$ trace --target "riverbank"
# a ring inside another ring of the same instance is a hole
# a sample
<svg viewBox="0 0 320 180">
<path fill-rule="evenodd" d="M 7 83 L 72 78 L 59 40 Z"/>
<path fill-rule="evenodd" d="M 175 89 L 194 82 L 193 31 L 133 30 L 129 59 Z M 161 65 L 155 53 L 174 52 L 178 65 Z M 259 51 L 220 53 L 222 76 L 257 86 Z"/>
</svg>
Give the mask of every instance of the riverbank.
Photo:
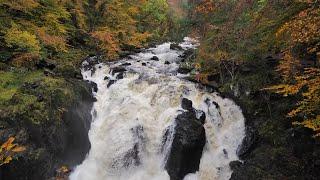
<svg viewBox="0 0 320 180">
<path fill-rule="evenodd" d="M 0 107 L 0 141 L 5 142 L 8 137 L 15 137 L 15 143 L 25 147 L 25 151 L 15 154 L 11 162 L 0 167 L 0 176 L 2 180 L 11 179 L 48 179 L 56 176 L 56 171 L 63 166 L 71 167 L 79 163 L 83 160 L 90 148 L 90 144 L 87 133 L 90 127 L 91 119 L 91 109 L 94 99 L 91 93 L 91 86 L 82 80 L 80 70 L 74 61 L 81 61 L 81 59 L 72 59 L 80 56 L 70 56 L 63 58 L 64 63 L 52 63 L 43 61 L 31 70 L 22 68 L 12 67 L 8 65 L 2 64 L 0 85 L 2 93 L 0 97 L 1 100 Z M 69 59 L 74 60 L 68 62 Z"/>
<path fill-rule="evenodd" d="M 225 79 L 221 82 L 219 74 L 215 74 L 209 75 L 203 87 L 218 91 L 224 96 L 233 99 L 241 108 L 244 114 L 246 121 L 246 137 L 242 145 L 238 151 L 241 161 L 237 161 L 230 163 L 233 173 L 231 179 L 237 180 L 258 179 L 317 179 L 320 175 L 318 170 L 320 167 L 320 142 L 319 138 L 313 138 L 314 132 L 310 129 L 292 125 L 292 121 L 285 116 L 295 105 L 298 100 L 293 97 L 285 97 L 263 90 L 264 88 L 278 83 L 280 78 L 275 71 L 278 59 L 270 57 L 258 61 L 250 62 L 237 66 L 235 72 L 237 74 L 236 83 L 231 79 Z M 228 69 L 224 69 L 224 74 L 228 74 Z M 196 81 L 195 77 L 190 80 Z M 236 85 L 232 87 L 231 84 Z"/>
</svg>

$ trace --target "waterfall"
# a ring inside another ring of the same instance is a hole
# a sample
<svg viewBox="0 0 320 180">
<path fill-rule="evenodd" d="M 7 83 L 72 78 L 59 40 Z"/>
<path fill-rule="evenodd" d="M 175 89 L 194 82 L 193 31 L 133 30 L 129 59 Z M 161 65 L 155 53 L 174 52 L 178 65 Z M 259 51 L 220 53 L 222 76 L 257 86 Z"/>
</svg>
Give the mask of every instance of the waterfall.
<svg viewBox="0 0 320 180">
<path fill-rule="evenodd" d="M 154 48 L 147 49 L 142 52 L 116 62 L 95 64 L 94 70 L 83 69 L 82 73 L 85 80 L 96 83 L 98 90 L 94 94 L 97 100 L 94 104 L 92 111 L 93 120 L 89 134 L 91 148 L 84 162 L 75 168 L 70 176 L 70 180 L 170 180 L 169 176 L 164 168 L 167 154 L 169 152 L 174 134 L 175 119 L 177 115 L 183 111 L 181 107 L 181 99 L 186 98 L 192 101 L 195 109 L 205 112 L 206 116 L 205 124 L 206 142 L 200 163 L 199 171 L 193 174 L 188 174 L 184 179 L 189 180 L 199 180 L 230 179 L 232 171 L 229 167 L 230 162 L 238 159 L 236 152 L 245 135 L 245 126 L 244 119 L 241 109 L 232 100 L 220 97 L 218 93 L 210 93 L 200 88 L 194 83 L 184 79 L 184 75 L 177 73 L 183 50 L 170 50 L 170 43 L 165 43 Z M 196 48 L 197 43 L 190 38 L 186 38 L 180 45 L 183 49 Z M 164 142 L 163 137 L 166 132 L 168 139 Z M 153 58 L 155 55 L 159 59 Z"/>
</svg>

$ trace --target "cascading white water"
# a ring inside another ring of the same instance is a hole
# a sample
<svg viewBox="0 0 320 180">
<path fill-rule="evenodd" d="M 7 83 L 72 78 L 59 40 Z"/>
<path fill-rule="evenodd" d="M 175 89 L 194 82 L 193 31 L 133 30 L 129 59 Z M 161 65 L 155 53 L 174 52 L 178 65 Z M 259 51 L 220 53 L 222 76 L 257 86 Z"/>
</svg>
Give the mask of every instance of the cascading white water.
<svg viewBox="0 0 320 180">
<path fill-rule="evenodd" d="M 205 145 L 198 173 L 186 175 L 185 180 L 222 180 L 229 179 L 232 173 L 229 167 L 230 162 L 238 159 L 236 152 L 245 135 L 245 129 L 244 118 L 240 108 L 233 101 L 221 97 L 216 93 L 209 93 L 199 89 L 196 84 L 183 79 L 181 74 L 177 74 L 180 60 L 179 56 L 183 51 L 170 50 L 170 43 L 166 43 L 132 56 L 128 59 L 106 64 L 97 64 L 94 74 L 90 70 L 82 72 L 84 79 L 95 82 L 99 90 L 94 94 L 97 100 L 92 110 L 93 120 L 89 134 L 91 145 L 91 150 L 82 164 L 76 167 L 70 176 L 70 180 L 170 180 L 169 176 L 164 169 L 166 154 L 170 148 L 170 141 L 166 143 L 164 151 L 159 151 L 163 145 L 163 136 L 167 128 L 171 128 L 171 138 L 174 133 L 174 121 L 181 108 L 181 98 L 187 98 L 192 100 L 194 108 L 205 112 L 206 118 L 205 128 L 207 141 Z M 124 78 L 117 81 L 107 88 L 109 81 L 116 80 L 117 73 L 112 76 L 111 69 L 122 65 L 125 63 L 130 63 L 125 66 L 126 70 Z M 134 148 L 139 148 L 139 163 L 125 160 L 126 156 Z M 186 38 L 184 43 L 179 44 L 185 49 L 198 46 L 191 38 Z M 149 60 L 154 56 L 159 57 L 159 61 Z M 143 144 L 143 146 L 135 147 L 137 143 Z M 139 132 L 134 134 L 136 128 Z"/>
</svg>

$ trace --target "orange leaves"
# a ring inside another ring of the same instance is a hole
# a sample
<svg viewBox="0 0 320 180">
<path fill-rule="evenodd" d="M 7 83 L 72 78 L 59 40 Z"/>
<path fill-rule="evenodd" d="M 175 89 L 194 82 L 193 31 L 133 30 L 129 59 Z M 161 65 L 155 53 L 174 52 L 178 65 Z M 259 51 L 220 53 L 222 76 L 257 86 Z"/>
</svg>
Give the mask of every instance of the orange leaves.
<svg viewBox="0 0 320 180">
<path fill-rule="evenodd" d="M 56 171 L 57 173 L 57 177 L 56 175 L 55 180 L 66 180 L 70 179 L 68 178 L 71 171 L 67 166 L 62 166 Z"/>
<path fill-rule="evenodd" d="M 12 162 L 13 156 L 17 153 L 18 153 L 22 152 L 26 150 L 26 148 L 13 143 L 15 139 L 14 137 L 10 137 L 6 142 L 1 145 L 0 150 L 0 166 L 10 163 L 11 160 Z"/>
<path fill-rule="evenodd" d="M 214 11 L 215 7 L 215 5 L 213 1 L 211 0 L 206 0 L 202 2 L 196 7 L 196 13 L 208 14 Z"/>
<path fill-rule="evenodd" d="M 96 40 L 96 43 L 99 48 L 103 50 L 108 58 L 115 58 L 117 57 L 117 53 L 120 49 L 120 44 L 118 40 L 116 38 L 116 34 L 107 29 L 103 29 L 105 30 L 96 31 L 92 33 L 91 32 L 92 37 Z"/>
<path fill-rule="evenodd" d="M 47 33 L 46 32 L 44 28 L 39 28 L 37 31 L 38 36 L 41 41 L 44 45 L 49 47 L 53 49 L 56 52 L 66 52 L 67 50 L 67 45 L 65 37 L 59 36 L 51 35 Z"/>
<path fill-rule="evenodd" d="M 33 67 L 38 61 L 40 57 L 39 54 L 31 53 L 18 53 L 20 54 L 16 54 L 14 58 L 12 60 L 12 64 L 16 66 L 17 67 Z"/>
<path fill-rule="evenodd" d="M 320 38 L 320 9 L 316 8 L 310 8 L 300 12 L 299 14 L 290 21 L 286 23 L 278 30 L 277 35 L 278 38 L 287 38 L 286 34 L 288 34 L 292 43 L 313 43 L 311 42 Z M 288 39 L 283 39 L 286 40 Z"/>
</svg>

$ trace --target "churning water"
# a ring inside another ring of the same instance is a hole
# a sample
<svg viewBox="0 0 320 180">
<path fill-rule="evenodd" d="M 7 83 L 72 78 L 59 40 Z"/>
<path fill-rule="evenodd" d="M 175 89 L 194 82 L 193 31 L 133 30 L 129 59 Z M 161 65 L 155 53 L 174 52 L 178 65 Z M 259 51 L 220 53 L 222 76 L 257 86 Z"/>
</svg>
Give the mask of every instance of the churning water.
<svg viewBox="0 0 320 180">
<path fill-rule="evenodd" d="M 232 100 L 220 97 L 218 93 L 209 93 L 199 89 L 195 83 L 182 79 L 183 75 L 176 73 L 182 58 L 178 58 L 184 51 L 170 50 L 170 43 L 165 43 L 154 48 L 151 48 L 122 60 L 111 63 L 103 63 L 95 65 L 95 71 L 83 70 L 84 79 L 97 83 L 98 91 L 93 93 L 97 100 L 94 104 L 92 111 L 93 120 L 89 134 L 91 149 L 83 163 L 76 167 L 70 176 L 70 180 L 170 180 L 169 176 L 164 168 L 166 156 L 170 149 L 170 141 L 164 145 L 165 151 L 160 150 L 163 146 L 163 136 L 167 128 L 171 128 L 171 137 L 174 137 L 174 121 L 181 108 L 181 98 L 192 100 L 194 108 L 205 112 L 206 118 L 205 128 L 207 141 L 203 151 L 199 172 L 187 175 L 184 180 L 221 180 L 229 179 L 232 173 L 229 167 L 230 162 L 238 159 L 236 152 L 245 135 L 245 126 L 244 119 L 241 109 Z M 180 44 L 184 49 L 197 47 L 196 42 L 186 37 L 184 42 Z M 123 79 L 119 78 L 122 73 L 114 73 L 111 69 L 122 67 L 126 69 Z M 129 156 L 133 150 L 139 154 L 132 153 L 139 161 L 133 160 Z M 153 56 L 157 56 L 160 61 L 150 60 Z"/>
</svg>

